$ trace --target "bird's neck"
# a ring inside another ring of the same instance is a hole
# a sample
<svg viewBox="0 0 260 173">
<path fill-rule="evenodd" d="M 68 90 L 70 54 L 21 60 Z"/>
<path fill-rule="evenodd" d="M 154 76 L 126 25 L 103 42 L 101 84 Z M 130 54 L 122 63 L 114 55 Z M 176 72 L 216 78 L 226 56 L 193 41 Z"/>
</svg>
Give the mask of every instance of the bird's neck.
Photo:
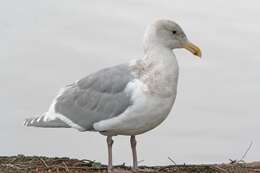
<svg viewBox="0 0 260 173">
<path fill-rule="evenodd" d="M 145 55 L 143 59 L 145 61 L 149 63 L 149 62 L 155 64 L 160 64 L 164 66 L 164 68 L 167 68 L 167 67 L 173 70 L 178 70 L 178 65 L 176 57 L 171 49 L 163 46 L 158 45 L 154 45 L 156 46 L 149 48 L 151 49 L 145 49 Z M 166 69 L 168 70 L 170 69 Z"/>
<path fill-rule="evenodd" d="M 171 49 L 166 48 L 162 47 L 156 47 L 152 49 L 147 51 L 142 61 L 141 67 L 142 71 L 140 78 L 143 82 L 147 84 L 148 88 L 154 93 L 158 93 L 158 95 L 169 96 L 174 96 L 176 93 L 177 84 L 178 80 L 178 64 L 176 58 Z"/>
</svg>

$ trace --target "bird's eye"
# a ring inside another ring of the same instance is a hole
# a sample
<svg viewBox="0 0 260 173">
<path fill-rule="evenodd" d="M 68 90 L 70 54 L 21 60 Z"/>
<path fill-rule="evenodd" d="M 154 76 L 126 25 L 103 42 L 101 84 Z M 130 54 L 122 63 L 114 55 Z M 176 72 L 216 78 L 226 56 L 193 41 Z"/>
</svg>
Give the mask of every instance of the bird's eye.
<svg viewBox="0 0 260 173">
<path fill-rule="evenodd" d="M 175 29 L 174 31 L 171 32 L 175 35 L 177 32 Z"/>
</svg>

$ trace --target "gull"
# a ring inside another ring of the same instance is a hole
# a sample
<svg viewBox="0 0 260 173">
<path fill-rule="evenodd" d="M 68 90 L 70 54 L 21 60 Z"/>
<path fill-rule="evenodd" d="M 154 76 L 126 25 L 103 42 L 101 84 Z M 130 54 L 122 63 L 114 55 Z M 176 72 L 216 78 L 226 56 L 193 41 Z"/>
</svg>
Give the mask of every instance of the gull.
<svg viewBox="0 0 260 173">
<path fill-rule="evenodd" d="M 165 120 L 171 110 L 176 98 L 179 67 L 173 49 L 184 48 L 196 56 L 201 57 L 201 52 L 199 48 L 189 41 L 183 30 L 176 22 L 165 19 L 160 19 L 153 22 L 147 29 L 145 33 L 143 42 L 144 54 L 143 58 L 132 60 L 127 63 L 121 64 L 106 68 L 91 74 L 63 88 L 54 99 L 47 112 L 35 117 L 26 119 L 23 125 L 28 126 L 51 128 L 74 128 L 80 131 L 92 131 L 100 133 L 107 136 L 108 156 L 108 172 L 114 172 L 112 165 L 112 154 L 113 136 L 120 135 L 130 136 L 130 142 L 132 151 L 133 161 L 132 171 L 137 171 L 138 167 L 136 144 L 136 136 L 144 133 L 156 127 Z"/>
</svg>

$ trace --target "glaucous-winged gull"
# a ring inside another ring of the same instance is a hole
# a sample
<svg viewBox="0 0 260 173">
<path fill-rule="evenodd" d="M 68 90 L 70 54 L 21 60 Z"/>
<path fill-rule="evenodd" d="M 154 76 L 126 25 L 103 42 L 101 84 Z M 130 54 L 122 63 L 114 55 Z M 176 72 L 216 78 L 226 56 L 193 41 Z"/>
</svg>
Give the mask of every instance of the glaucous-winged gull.
<svg viewBox="0 0 260 173">
<path fill-rule="evenodd" d="M 170 112 L 176 98 L 178 75 L 178 64 L 172 49 L 183 48 L 188 50 L 199 57 L 201 57 L 201 52 L 199 48 L 190 42 L 188 40 L 184 32 L 178 24 L 171 20 L 156 20 L 156 21 L 149 26 L 145 33 L 144 40 L 144 57 L 130 62 L 103 69 L 63 88 L 53 101 L 48 111 L 37 117 L 26 119 L 24 125 L 29 126 L 55 128 L 74 128 L 80 131 L 95 131 L 107 136 L 108 154 L 108 171 L 112 173 L 112 145 L 113 143 L 112 136 L 119 135 L 126 135 L 131 136 L 130 140 L 133 158 L 133 170 L 137 170 L 136 136 L 152 129 L 159 125 L 167 116 Z"/>
</svg>

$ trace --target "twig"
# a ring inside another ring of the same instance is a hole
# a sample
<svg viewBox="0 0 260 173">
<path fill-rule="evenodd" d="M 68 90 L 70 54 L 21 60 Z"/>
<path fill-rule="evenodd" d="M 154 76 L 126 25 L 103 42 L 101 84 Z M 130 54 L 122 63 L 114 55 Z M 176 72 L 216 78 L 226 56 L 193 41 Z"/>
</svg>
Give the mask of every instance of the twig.
<svg viewBox="0 0 260 173">
<path fill-rule="evenodd" d="M 253 144 L 253 141 L 251 141 L 247 149 L 239 161 L 240 162 L 242 162 L 251 148 Z"/>
<path fill-rule="evenodd" d="M 225 173 L 228 173 L 228 171 L 223 168 L 220 167 L 216 165 L 212 166 L 213 169 L 218 170 Z"/>
<path fill-rule="evenodd" d="M 177 165 L 175 161 L 170 157 L 167 158 L 176 166 Z"/>
<path fill-rule="evenodd" d="M 24 165 L 19 163 L 15 163 L 13 164 L 19 167 L 23 167 L 24 168 L 28 166 L 26 165 Z"/>
<path fill-rule="evenodd" d="M 49 167 L 45 161 L 43 160 L 45 159 L 40 158 L 41 161 L 48 170 Z"/>
<path fill-rule="evenodd" d="M 1 166 L 9 167 L 17 169 L 23 169 L 15 165 L 9 163 L 7 164 L 1 164 Z"/>
<path fill-rule="evenodd" d="M 14 163 L 17 159 L 18 158 L 14 158 L 14 159 L 10 161 L 10 163 Z"/>
<path fill-rule="evenodd" d="M 60 167 L 56 167 L 56 172 L 59 173 L 60 173 L 59 168 Z"/>
<path fill-rule="evenodd" d="M 229 159 L 230 163 L 228 164 L 234 164 L 239 162 L 236 160 Z"/>
<path fill-rule="evenodd" d="M 237 160 L 229 159 L 230 163 L 228 164 L 234 165 L 232 164 L 245 163 L 244 159 L 251 148 L 253 144 L 253 142 L 251 141 L 248 147 L 242 156 L 240 160 Z"/>
<path fill-rule="evenodd" d="M 65 162 L 62 162 L 63 166 L 64 165 L 66 172 L 69 172 L 69 168 L 67 166 Z"/>
</svg>

